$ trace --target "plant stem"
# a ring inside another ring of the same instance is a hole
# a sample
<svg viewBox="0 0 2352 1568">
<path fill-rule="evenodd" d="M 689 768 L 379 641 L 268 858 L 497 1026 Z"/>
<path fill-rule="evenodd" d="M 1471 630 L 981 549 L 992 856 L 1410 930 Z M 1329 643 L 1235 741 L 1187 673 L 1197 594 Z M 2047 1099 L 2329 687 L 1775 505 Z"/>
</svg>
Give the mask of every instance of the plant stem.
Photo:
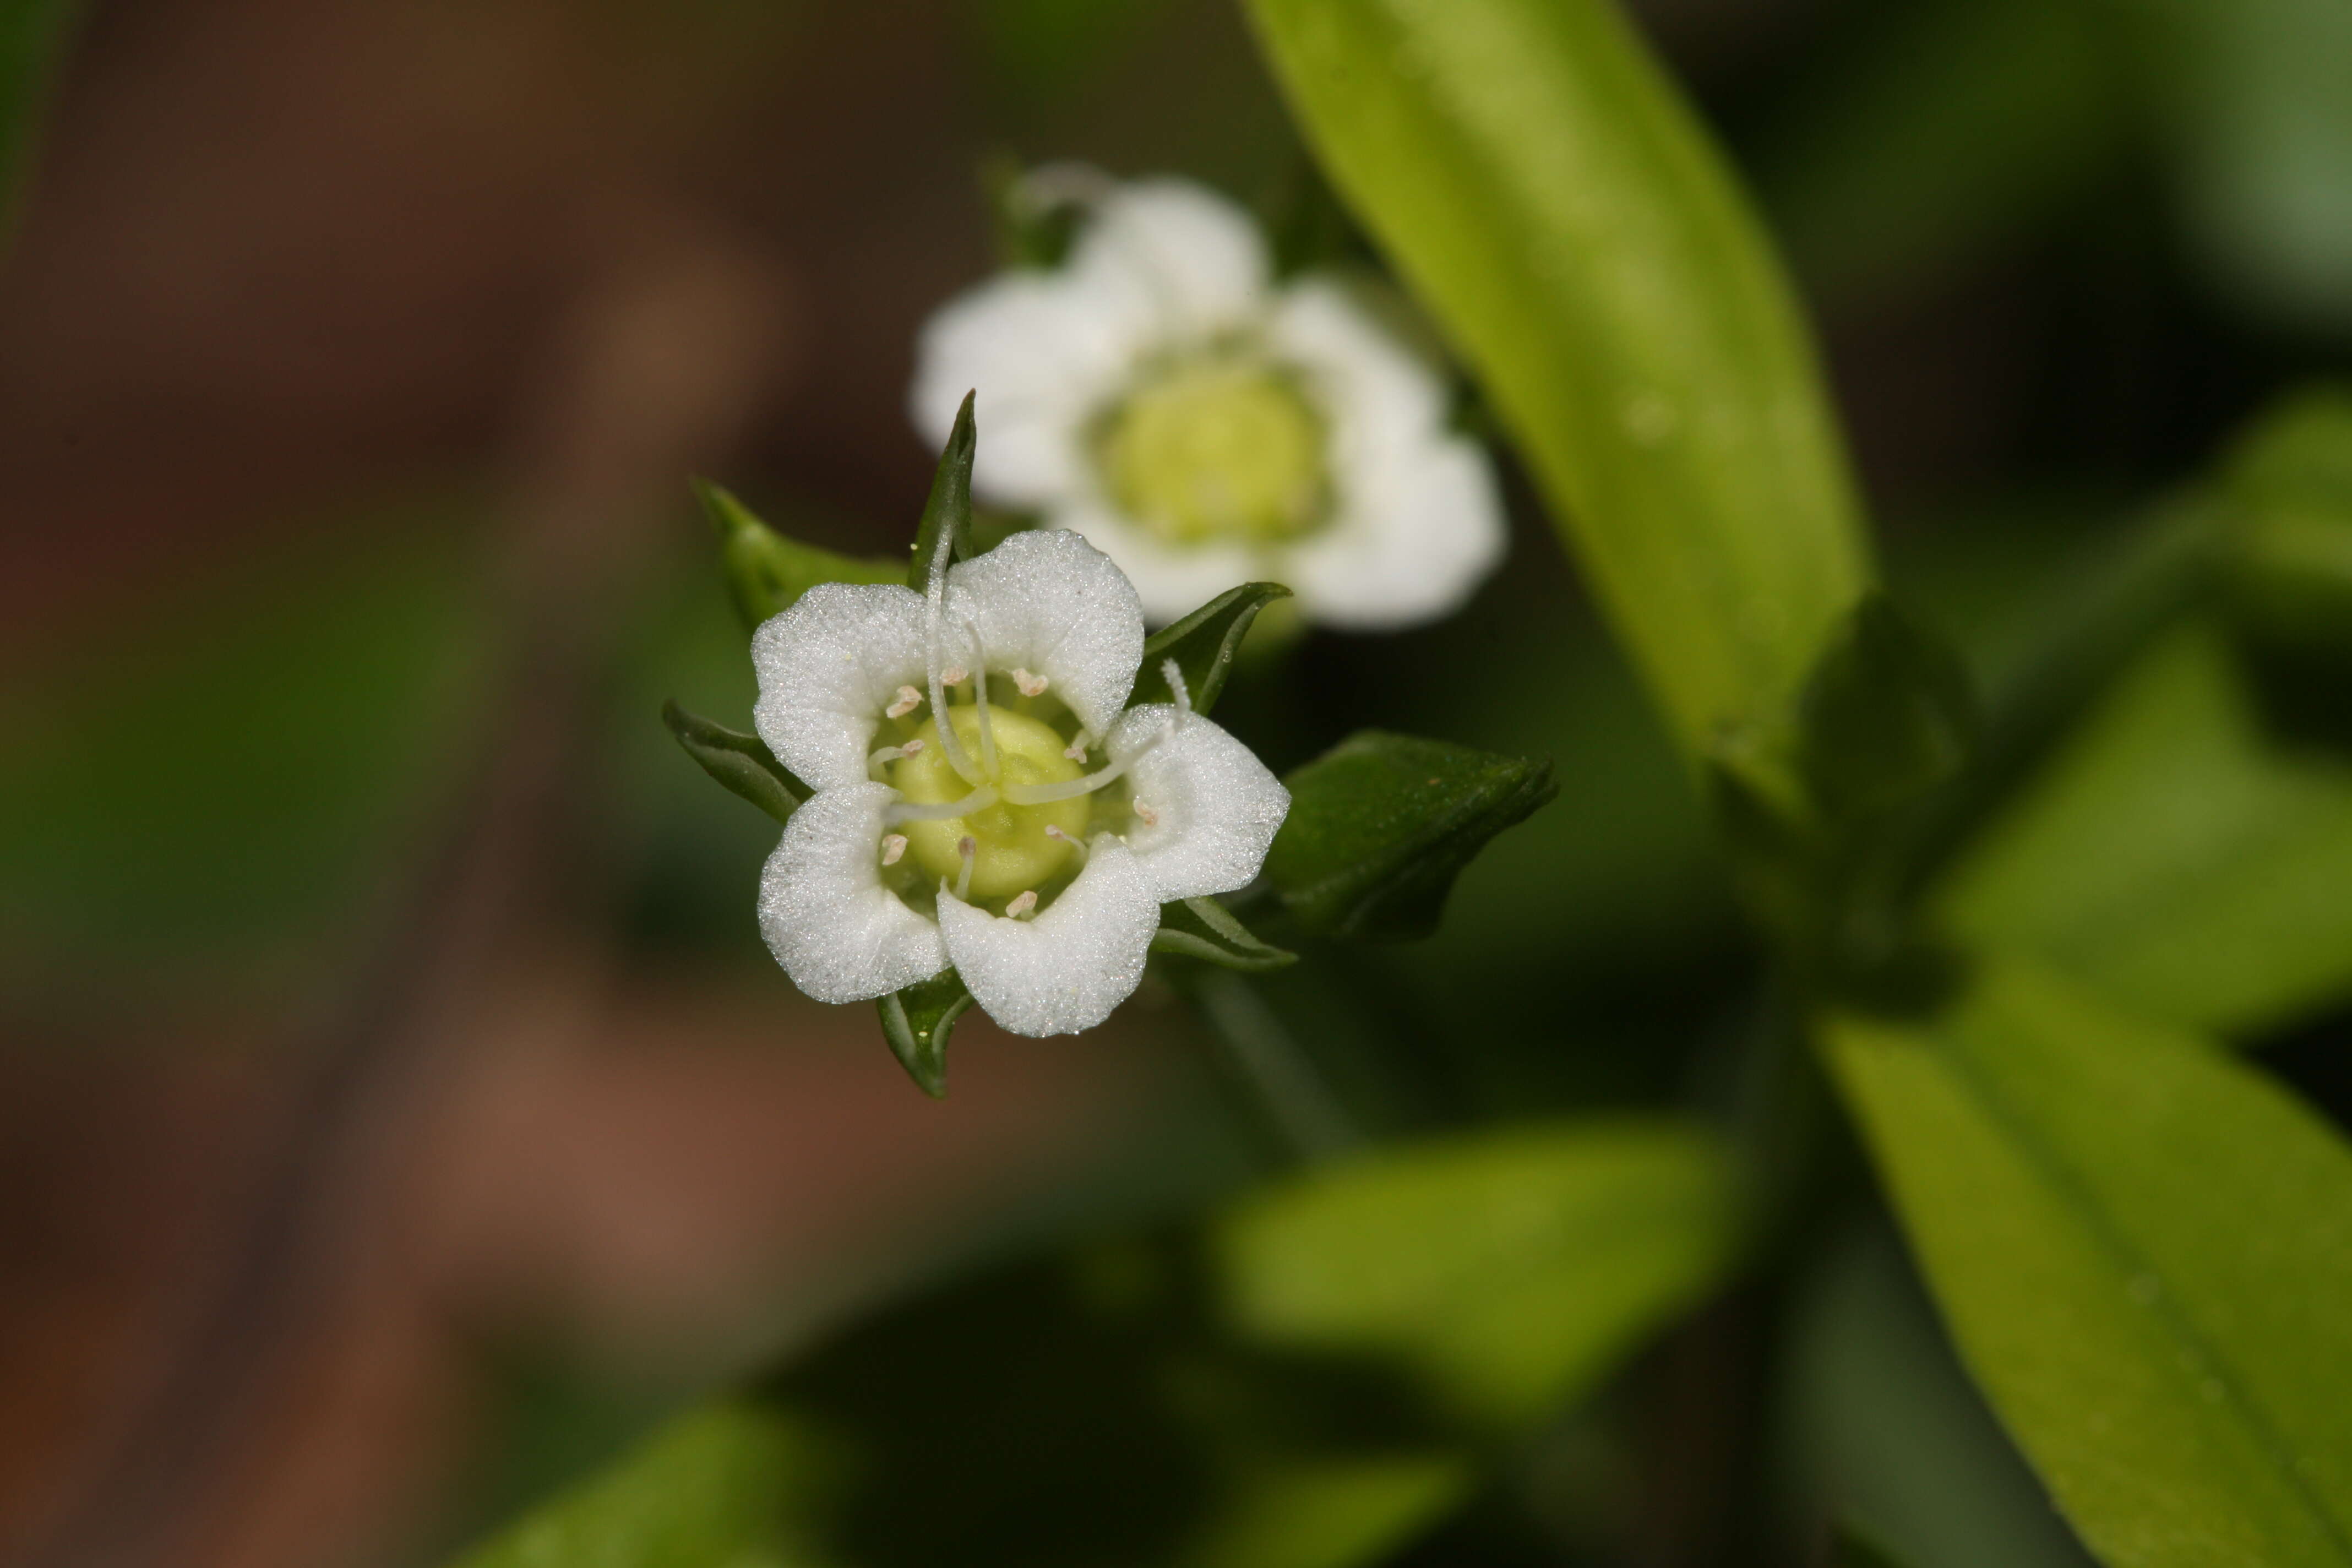
<svg viewBox="0 0 2352 1568">
<path fill-rule="evenodd" d="M 1254 984 L 1244 974 L 1214 970 L 1199 977 L 1191 988 L 1194 1002 L 1220 1045 L 1232 1073 L 1247 1089 L 1254 1108 L 1277 1135 L 1291 1156 L 1302 1163 L 1314 1163 L 1335 1158 L 1362 1144 L 1364 1138 L 1309 1058 Z"/>
</svg>

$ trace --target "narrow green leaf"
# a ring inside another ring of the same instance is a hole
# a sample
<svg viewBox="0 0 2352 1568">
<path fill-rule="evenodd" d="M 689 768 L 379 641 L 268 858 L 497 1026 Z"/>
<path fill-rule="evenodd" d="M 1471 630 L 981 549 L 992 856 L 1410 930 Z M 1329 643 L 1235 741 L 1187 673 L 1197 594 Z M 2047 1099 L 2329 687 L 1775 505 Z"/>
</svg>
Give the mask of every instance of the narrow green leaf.
<svg viewBox="0 0 2352 1568">
<path fill-rule="evenodd" d="M 787 538 L 767 526 L 730 492 L 710 481 L 697 479 L 692 487 L 720 543 L 722 567 L 736 605 L 747 626 L 754 627 L 791 605 L 812 586 L 826 582 L 893 583 L 903 576 L 898 563 L 892 560 L 852 557 Z"/>
<path fill-rule="evenodd" d="M 682 709 L 675 700 L 666 700 L 662 711 L 663 720 L 684 750 L 713 779 L 781 822 L 787 821 L 793 810 L 811 792 L 780 763 L 758 736 L 731 730 Z"/>
<path fill-rule="evenodd" d="M 1825 1026 L 1825 1047 L 1964 1359 L 2072 1524 L 2104 1562 L 2151 1568 L 2239 1563 L 2335 1568 L 2352 1563 L 2352 1151 L 2302 1105 L 2241 1062 L 2195 1038 L 2127 1019 L 2058 982 L 2016 965 L 1994 965 L 1949 1013 L 1916 1026 L 1845 1016 Z"/>
<path fill-rule="evenodd" d="M 1259 973 L 1295 964 L 1298 955 L 1261 941 L 1215 899 L 1201 898 L 1163 904 L 1160 927 L 1151 942 L 1152 950 L 1194 958 L 1225 968 Z"/>
<path fill-rule="evenodd" d="M 1388 940 L 1423 937 L 1434 930 L 1454 879 L 1495 835 L 1522 820 L 1558 793 L 1549 762 L 1501 756 L 1433 741 L 1367 730 L 1288 775 L 1292 808 L 1267 857 L 1265 873 L 1299 924 L 1317 933 Z"/>
<path fill-rule="evenodd" d="M 961 405 L 935 471 L 934 481 L 920 517 L 918 533 L 905 581 L 919 593 L 927 590 L 935 557 L 944 549 L 948 564 L 968 552 L 972 514 L 971 482 L 976 447 L 976 430 L 973 413 L 975 393 L 969 392 Z"/>
<path fill-rule="evenodd" d="M 1445 1409 L 1485 1428 L 1525 1429 L 1583 1390 L 1639 1340 L 1699 1299 L 1722 1278 L 1737 1254 L 1739 1205 L 1724 1151 L 1698 1129 L 1673 1122 L 1628 1121 L 1524 1127 L 1381 1153 L 1333 1166 L 1246 1201 L 1213 1236 L 1233 1319 L 1253 1340 L 1323 1353 L 1381 1353 L 1408 1365 Z"/>
<path fill-rule="evenodd" d="M 946 1049 L 955 1023 L 971 1004 L 972 996 L 956 971 L 950 969 L 922 983 L 879 998 L 877 1007 L 884 1033 L 895 1055 L 919 1088 L 936 1100 L 946 1097 Z"/>
<path fill-rule="evenodd" d="M 2265 731 L 2246 668 L 2210 617 L 2185 624 L 2146 652 L 2043 773 L 1956 865 L 1936 900 L 1942 924 L 1967 945 L 2031 954 L 2062 969 L 2136 1012 L 2183 1025 L 2245 1034 L 2286 1022 L 2352 990 L 2352 760 L 2317 749 L 2287 749 Z"/>
<path fill-rule="evenodd" d="M 1976 708 L 1966 671 L 1956 652 L 1915 625 L 1884 594 L 1873 593 L 1860 602 L 1805 688 L 1801 707 L 1801 763 L 1814 799 L 1832 818 L 1853 821 L 1877 817 L 1926 794 L 1955 774 L 1966 758 L 1977 728 Z"/>
<path fill-rule="evenodd" d="M 1248 8 L 1279 81 L 1334 182 L 1476 374 L 1530 464 L 1559 526 L 1690 754 L 1708 754 L 1727 730 L 1778 736 L 1785 706 L 1872 575 L 1850 476 L 1806 330 L 1760 229 L 1707 136 L 1610 0 L 1249 0 Z M 1759 745 L 1757 766 L 1785 767 L 1781 737 Z"/>
<path fill-rule="evenodd" d="M 51 77 L 79 7 L 76 0 L 0 0 L 0 247 L 10 237 L 16 200 L 26 179 Z"/>
<path fill-rule="evenodd" d="M 1195 711 L 1205 713 L 1214 705 L 1257 614 L 1269 604 L 1290 595 L 1290 589 L 1274 583 L 1250 583 L 1233 588 L 1147 639 L 1131 703 L 1173 702 L 1173 693 L 1165 675 L 1165 660 L 1174 658 Z"/>
<path fill-rule="evenodd" d="M 1906 1568 L 1905 1564 L 1876 1542 L 1851 1526 L 1845 1526 L 1837 1531 L 1827 1559 L 1828 1568 Z"/>
<path fill-rule="evenodd" d="M 2318 650 L 2326 662 L 2352 667 L 2352 388 L 2325 385 L 2303 390 L 2267 413 L 2239 445 L 2226 471 L 2233 610 L 2245 629 L 2273 643 Z"/>
</svg>

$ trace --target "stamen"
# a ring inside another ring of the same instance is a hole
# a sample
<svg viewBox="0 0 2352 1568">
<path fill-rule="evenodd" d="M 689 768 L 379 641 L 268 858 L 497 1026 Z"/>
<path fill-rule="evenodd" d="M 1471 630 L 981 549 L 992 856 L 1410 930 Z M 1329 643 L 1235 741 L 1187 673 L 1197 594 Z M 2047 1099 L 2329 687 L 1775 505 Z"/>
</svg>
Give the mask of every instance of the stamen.
<svg viewBox="0 0 2352 1568">
<path fill-rule="evenodd" d="M 968 899 L 976 855 L 976 841 L 972 837 L 967 836 L 959 840 L 958 850 L 961 865 L 955 883 L 954 895 L 960 900 Z"/>
<path fill-rule="evenodd" d="M 885 824 L 892 826 L 916 821 L 940 821 L 968 815 L 995 804 L 1001 795 L 994 785 L 983 784 L 963 798 L 953 802 L 918 805 L 901 800 L 890 804 L 885 810 Z"/>
<path fill-rule="evenodd" d="M 1048 824 L 1044 830 L 1045 837 L 1065 843 L 1075 852 L 1081 867 L 1087 862 L 1087 847 L 1084 840 L 1066 833 L 1056 825 Z"/>
<path fill-rule="evenodd" d="M 1061 784 L 1003 786 L 1003 799 L 1019 806 L 1043 805 L 1090 794 L 1120 777 L 1175 731 L 1177 721 L 1171 718 L 1149 740 L 1124 758 L 1077 780 Z"/>
<path fill-rule="evenodd" d="M 963 629 L 970 642 L 977 678 L 975 687 L 976 720 L 982 750 L 981 766 L 985 776 L 992 780 L 999 776 L 1000 769 L 988 698 L 985 652 L 977 630 L 969 618 L 963 618 Z"/>
<path fill-rule="evenodd" d="M 1181 716 L 1188 719 L 1193 711 L 1188 688 L 1177 661 L 1173 657 L 1163 658 L 1161 668 L 1164 678 L 1172 693 Z"/>
<path fill-rule="evenodd" d="M 1020 893 L 1008 902 L 1005 910 L 1005 917 L 1017 920 L 1027 918 L 1034 910 L 1037 903 L 1037 894 L 1033 889 Z"/>
<path fill-rule="evenodd" d="M 1016 668 L 1009 672 L 1017 689 L 1024 697 L 1034 698 L 1045 693 L 1050 685 L 1048 678 L 1033 673 L 1024 668 Z"/>
<path fill-rule="evenodd" d="M 886 835 L 881 841 L 881 864 L 887 867 L 894 865 L 902 858 L 909 843 L 906 836 L 893 833 Z"/>
<path fill-rule="evenodd" d="M 910 685 L 901 685 L 898 689 L 894 700 L 885 710 L 886 716 L 894 719 L 903 718 L 922 704 L 924 696 Z"/>
<path fill-rule="evenodd" d="M 1159 813 L 1138 797 L 1131 802 L 1132 809 L 1136 816 L 1147 826 L 1156 826 L 1160 820 Z"/>
<path fill-rule="evenodd" d="M 1083 763 L 1087 759 L 1090 747 L 1087 737 L 1082 731 L 1063 752 L 1064 756 L 1069 760 Z"/>
<path fill-rule="evenodd" d="M 944 685 L 950 688 L 963 685 L 970 678 L 970 672 L 961 664 L 947 667 L 942 672 L 940 679 Z"/>
<path fill-rule="evenodd" d="M 899 748 L 905 757 L 913 757 L 922 752 L 926 748 L 927 742 L 920 738 L 910 738 Z"/>
<path fill-rule="evenodd" d="M 869 770 L 901 759 L 912 753 L 908 746 L 885 746 L 869 754 L 868 761 Z M 913 742 L 915 749 L 919 749 L 920 742 Z"/>
</svg>

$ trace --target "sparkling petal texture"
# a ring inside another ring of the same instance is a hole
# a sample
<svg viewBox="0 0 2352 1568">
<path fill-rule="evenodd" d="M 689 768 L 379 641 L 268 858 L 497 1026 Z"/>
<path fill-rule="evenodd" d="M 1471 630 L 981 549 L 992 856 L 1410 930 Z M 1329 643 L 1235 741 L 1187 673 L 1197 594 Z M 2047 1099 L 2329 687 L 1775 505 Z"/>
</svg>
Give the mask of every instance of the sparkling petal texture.
<svg viewBox="0 0 2352 1568">
<path fill-rule="evenodd" d="M 1460 607 L 1500 560 L 1508 542 L 1499 494 L 1487 454 L 1466 437 L 1445 436 L 1426 440 L 1386 463 L 1386 487 L 1362 496 L 1323 533 L 1299 543 L 1284 562 L 1280 575 L 1297 593 L 1307 616 L 1326 625 L 1364 630 L 1390 628 L 1435 618 Z"/>
<path fill-rule="evenodd" d="M 752 657 L 760 691 L 754 711 L 757 731 L 781 762 L 812 788 L 820 791 L 863 783 L 878 719 L 898 686 L 924 684 L 924 601 L 908 588 L 886 584 L 823 584 L 812 588 L 792 605 L 760 626 L 752 637 Z"/>
<path fill-rule="evenodd" d="M 1034 1037 L 1080 1032 L 1103 1021 L 1139 984 L 1150 940 L 1159 926 L 1159 900 L 1136 857 L 1114 837 L 1098 837 L 1079 877 L 1042 913 L 1027 921 L 996 917 L 942 893 L 938 903 L 948 954 L 982 1009 L 1009 1032 Z"/>
<path fill-rule="evenodd" d="M 1110 559 L 1076 532 L 1057 529 L 1015 532 L 994 549 L 950 569 L 947 606 L 950 621 L 969 616 L 994 669 L 1024 667 L 1049 678 L 1053 690 L 1094 734 L 1103 734 L 1116 720 L 1136 678 L 1143 641 L 1142 611 L 1133 586 Z"/>
<path fill-rule="evenodd" d="M 1178 620 L 1220 593 L 1241 583 L 1273 574 L 1255 553 L 1240 544 L 1215 544 L 1189 548 L 1172 548 L 1144 526 L 1132 522 L 1106 504 L 1089 500 L 1053 509 L 1047 519 L 1054 528 L 1076 531 L 1106 553 L 1130 580 L 1147 622 L 1161 626 Z"/>
<path fill-rule="evenodd" d="M 818 1002 L 837 1004 L 871 999 L 924 980 L 948 966 L 948 952 L 939 927 L 901 902 L 880 880 L 877 851 L 886 809 L 896 793 L 878 783 L 821 791 L 794 811 L 762 873 L 759 913 L 762 934 L 775 957 L 799 989 Z"/>
<path fill-rule="evenodd" d="M 1291 804 L 1286 789 L 1245 745 L 1209 720 L 1196 716 L 1181 721 L 1175 731 L 1135 762 L 1127 775 L 1137 799 L 1149 805 L 1158 820 L 1150 826 L 1139 821 L 1125 837 L 1160 902 L 1236 890 L 1254 880 Z M 1114 761 L 1135 754 L 1178 715 L 1173 706 L 1154 704 L 1135 708 L 1124 715 L 1105 743 Z"/>
<path fill-rule="evenodd" d="M 909 406 L 916 426 L 934 447 L 946 441 L 963 395 L 976 391 L 975 420 L 982 437 L 975 460 L 974 490 L 985 500 L 1010 507 L 1044 507 L 1086 484 L 1083 431 L 1092 411 L 1123 387 L 1134 361 L 1151 348 L 1160 331 L 1159 313 L 1139 280 L 1123 268 L 1100 268 L 1091 272 L 1015 272 L 1000 276 L 957 297 L 932 316 L 920 333 Z"/>
<path fill-rule="evenodd" d="M 1263 237 L 1249 213 L 1216 193 L 1187 180 L 1163 178 L 1125 184 L 1097 205 L 1075 247 L 1068 271 L 1076 279 L 1129 281 L 1150 303 L 1161 335 L 1189 337 L 1210 334 L 1244 323 L 1265 305 L 1270 268 Z"/>
</svg>

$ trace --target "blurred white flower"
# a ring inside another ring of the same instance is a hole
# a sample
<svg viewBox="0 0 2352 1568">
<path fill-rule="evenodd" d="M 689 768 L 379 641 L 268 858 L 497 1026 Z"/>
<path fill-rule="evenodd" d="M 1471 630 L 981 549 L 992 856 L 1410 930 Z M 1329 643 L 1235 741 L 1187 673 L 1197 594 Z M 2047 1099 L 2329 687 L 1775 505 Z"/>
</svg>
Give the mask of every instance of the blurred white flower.
<svg viewBox="0 0 2352 1568">
<path fill-rule="evenodd" d="M 968 389 L 987 439 L 973 476 L 979 498 L 1084 534 L 1128 573 L 1153 622 L 1171 621 L 1221 591 L 1259 578 L 1289 584 L 1307 618 L 1365 630 L 1406 626 L 1455 610 L 1500 559 L 1507 540 L 1494 473 L 1483 447 L 1447 427 L 1445 388 L 1437 374 L 1374 320 L 1339 280 L 1311 276 L 1277 286 L 1257 226 L 1232 202 L 1188 181 L 1078 182 L 1064 168 L 1039 174 L 1086 195 L 1086 216 L 1065 266 L 1003 273 L 944 305 L 921 331 L 910 407 L 924 436 L 943 441 Z"/>
<path fill-rule="evenodd" d="M 1133 588 L 1108 557 L 1068 531 L 1019 532 L 989 552 L 950 568 L 942 549 L 926 595 L 898 585 L 820 584 L 760 627 L 753 637 L 759 733 L 779 760 L 816 792 L 793 812 L 763 873 L 759 916 L 771 950 L 803 992 L 828 1004 L 875 998 L 955 967 L 982 1010 L 1011 1032 L 1034 1036 L 1076 1032 L 1100 1023 L 1139 984 L 1163 902 L 1237 889 L 1253 879 L 1288 808 L 1288 793 L 1245 746 L 1181 702 L 1123 710 L 1142 657 L 1142 614 Z"/>
</svg>

